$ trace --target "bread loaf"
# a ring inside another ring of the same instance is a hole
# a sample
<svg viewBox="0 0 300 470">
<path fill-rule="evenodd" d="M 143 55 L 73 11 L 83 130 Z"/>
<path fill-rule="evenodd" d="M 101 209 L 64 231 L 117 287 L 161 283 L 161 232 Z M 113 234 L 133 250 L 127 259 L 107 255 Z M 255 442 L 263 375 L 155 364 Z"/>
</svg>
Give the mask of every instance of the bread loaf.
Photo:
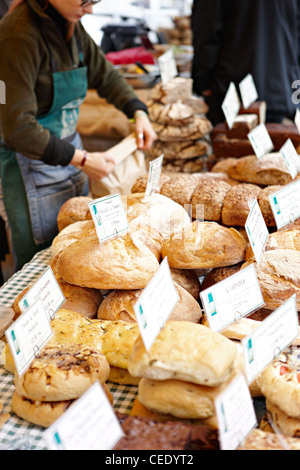
<svg viewBox="0 0 300 470">
<path fill-rule="evenodd" d="M 147 351 L 140 336 L 136 339 L 128 364 L 128 369 L 131 375 L 156 380 L 164 380 L 175 379 L 207 386 L 217 386 L 227 381 L 231 374 L 236 356 L 236 347 L 230 340 L 202 325 L 189 322 L 167 322 L 165 326 L 160 332 L 149 351 Z"/>
<path fill-rule="evenodd" d="M 67 226 L 75 222 L 80 221 L 92 219 L 89 209 L 88 204 L 94 200 L 87 196 L 80 196 L 71 198 L 64 203 L 61 207 L 58 214 L 57 219 L 58 230 L 60 231 Z"/>
<path fill-rule="evenodd" d="M 272 185 L 264 188 L 263 188 L 258 197 L 258 203 L 262 213 L 264 219 L 267 226 L 270 227 L 276 227 L 276 223 L 274 217 L 274 216 L 269 200 L 269 196 L 276 193 L 277 192 L 282 188 L 282 186 L 276 185 Z"/>
<path fill-rule="evenodd" d="M 134 306 L 142 292 L 142 290 L 131 290 L 129 291 L 124 290 L 120 291 L 111 291 L 100 305 L 97 314 L 97 318 L 105 320 L 121 320 L 127 322 L 136 322 L 136 318 L 134 310 Z M 174 308 L 170 315 L 169 320 L 176 321 L 190 321 L 198 324 L 202 315 L 202 311 L 197 301 L 184 289 L 180 285 L 175 284 L 176 289 L 179 297 L 179 301 Z"/>
<path fill-rule="evenodd" d="M 209 134 L 212 130 L 212 125 L 210 121 L 205 117 L 195 115 L 193 122 L 181 127 L 170 125 L 163 125 L 156 123 L 152 123 L 153 128 L 157 135 L 158 139 L 163 142 L 169 142 L 189 140 L 196 140 L 201 139 Z"/>
<path fill-rule="evenodd" d="M 231 185 L 224 181 L 205 180 L 200 182 L 194 191 L 191 199 L 192 213 L 192 218 L 197 219 L 199 214 L 201 214 L 201 206 L 203 206 L 203 212 L 204 220 L 208 221 L 212 221 L 219 222 L 222 217 L 222 212 L 224 200 L 227 194 L 231 189 Z"/>
<path fill-rule="evenodd" d="M 228 173 L 229 177 L 240 181 L 264 186 L 277 185 L 284 185 L 288 184 L 293 180 L 284 159 L 280 153 L 270 153 L 259 159 L 254 155 L 249 155 L 240 159 L 233 165 L 229 168 Z"/>
<path fill-rule="evenodd" d="M 231 227 L 235 226 L 239 226 L 244 227 L 246 223 L 248 216 L 250 212 L 249 203 L 258 198 L 261 192 L 261 188 L 255 185 L 242 183 L 238 185 L 233 187 L 228 191 L 224 198 L 222 212 L 222 223 L 227 226 Z"/>
<path fill-rule="evenodd" d="M 81 286 L 99 289 L 140 289 L 146 286 L 159 267 L 159 264 L 156 257 L 144 244 L 140 243 L 138 248 L 134 242 L 130 234 L 116 239 L 110 240 L 103 244 L 100 244 L 95 230 L 87 235 L 87 236 L 68 247 L 59 253 L 57 263 L 57 270 L 60 277 L 66 282 Z"/>
<path fill-rule="evenodd" d="M 171 268 L 184 269 L 203 269 L 230 266 L 241 262 L 244 258 L 246 247 L 246 242 L 242 235 L 236 230 L 232 228 L 223 227 L 215 222 L 203 222 L 195 221 L 181 231 L 174 231 L 170 237 L 164 243 L 162 250 L 162 256 L 167 258 Z"/>
<path fill-rule="evenodd" d="M 210 152 L 211 148 L 210 144 L 205 138 L 194 141 L 195 140 L 190 140 L 170 142 L 162 142 L 158 140 L 154 142 L 150 149 L 146 153 L 153 159 L 154 159 L 164 155 L 164 162 L 171 162 L 174 160 L 189 160 L 201 156 L 206 155 Z"/>
<path fill-rule="evenodd" d="M 80 221 L 72 223 L 63 228 L 59 233 L 53 240 L 51 246 L 51 252 L 53 258 L 62 250 L 66 247 L 85 236 L 89 231 L 94 229 L 94 224 L 93 220 L 83 220 L 85 221 Z"/>
</svg>

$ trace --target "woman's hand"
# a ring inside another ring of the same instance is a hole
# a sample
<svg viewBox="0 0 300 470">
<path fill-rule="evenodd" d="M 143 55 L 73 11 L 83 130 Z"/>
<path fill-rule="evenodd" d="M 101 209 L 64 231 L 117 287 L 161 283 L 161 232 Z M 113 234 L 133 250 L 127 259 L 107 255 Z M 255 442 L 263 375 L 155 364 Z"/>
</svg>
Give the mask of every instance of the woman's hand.
<svg viewBox="0 0 300 470">
<path fill-rule="evenodd" d="M 115 162 L 114 158 L 110 156 L 108 152 L 88 152 L 76 149 L 73 158 L 70 163 L 76 167 L 82 170 L 91 180 L 98 181 L 109 175 L 113 171 L 115 167 Z"/>
<path fill-rule="evenodd" d="M 135 122 L 135 129 L 137 138 L 137 142 L 138 148 L 142 150 L 146 150 L 150 148 L 155 140 L 158 138 L 153 128 L 147 115 L 144 111 L 136 111 L 134 116 Z"/>
</svg>

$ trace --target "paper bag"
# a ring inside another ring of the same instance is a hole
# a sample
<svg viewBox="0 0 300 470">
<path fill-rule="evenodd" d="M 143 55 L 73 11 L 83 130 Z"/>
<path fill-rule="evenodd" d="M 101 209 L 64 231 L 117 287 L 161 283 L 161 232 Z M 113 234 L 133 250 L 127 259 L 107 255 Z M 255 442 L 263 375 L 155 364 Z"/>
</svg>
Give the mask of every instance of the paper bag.
<svg viewBox="0 0 300 470">
<path fill-rule="evenodd" d="M 116 165 L 113 172 L 108 176 L 99 181 L 90 181 L 90 191 L 93 198 L 96 199 L 111 194 L 127 195 L 131 193 L 131 189 L 137 178 L 147 173 L 144 153 L 137 148 L 136 138 L 134 134 L 131 134 L 118 144 L 107 151 L 116 161 Z"/>
</svg>

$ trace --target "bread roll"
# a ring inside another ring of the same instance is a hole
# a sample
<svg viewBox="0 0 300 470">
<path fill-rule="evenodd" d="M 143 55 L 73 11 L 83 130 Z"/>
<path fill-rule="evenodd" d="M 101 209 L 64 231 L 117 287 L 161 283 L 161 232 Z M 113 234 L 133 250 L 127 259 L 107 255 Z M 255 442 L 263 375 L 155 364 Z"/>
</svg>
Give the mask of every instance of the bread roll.
<svg viewBox="0 0 300 470">
<path fill-rule="evenodd" d="M 236 226 L 245 226 L 248 216 L 250 212 L 249 203 L 255 199 L 258 199 L 262 189 L 255 185 L 242 183 L 236 186 L 232 187 L 230 191 L 225 195 L 223 203 L 222 214 L 222 223 L 227 226 L 231 227 Z"/>
<path fill-rule="evenodd" d="M 164 380 L 175 379 L 207 386 L 217 386 L 227 381 L 232 372 L 237 352 L 236 347 L 230 340 L 202 325 L 189 322 L 167 322 L 165 326 L 161 331 L 149 351 L 146 351 L 142 338 L 138 337 L 134 345 L 132 353 L 128 363 L 128 369 L 131 375 L 156 380 Z"/>
<path fill-rule="evenodd" d="M 120 320 L 128 322 L 136 322 L 136 318 L 134 310 L 134 305 L 143 291 L 141 290 L 132 290 L 128 291 L 124 290 L 120 291 L 113 291 L 109 293 L 99 307 L 97 315 L 99 319 L 117 321 L 115 320 Z M 200 306 L 196 300 L 184 289 L 180 286 L 175 284 L 176 289 L 179 296 L 179 301 L 174 308 L 170 315 L 169 320 L 178 321 L 190 321 L 195 323 L 199 323 L 202 313 Z"/>
<path fill-rule="evenodd" d="M 246 247 L 246 242 L 242 235 L 235 229 L 223 227 L 214 222 L 203 222 L 195 221 L 186 228 L 180 231 L 173 232 L 169 239 L 164 242 L 162 253 L 162 257 L 168 257 L 168 261 L 171 268 L 184 269 L 203 269 L 227 266 L 230 266 L 241 262 L 244 258 Z"/>
</svg>

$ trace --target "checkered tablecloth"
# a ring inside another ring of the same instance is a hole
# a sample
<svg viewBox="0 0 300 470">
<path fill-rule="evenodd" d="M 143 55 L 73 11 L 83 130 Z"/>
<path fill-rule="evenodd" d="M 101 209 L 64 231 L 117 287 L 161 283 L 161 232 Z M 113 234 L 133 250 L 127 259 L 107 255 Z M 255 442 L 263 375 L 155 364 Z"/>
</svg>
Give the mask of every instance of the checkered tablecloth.
<svg viewBox="0 0 300 470">
<path fill-rule="evenodd" d="M 32 425 L 17 417 L 11 410 L 11 398 L 14 391 L 13 379 L 13 375 L 7 372 L 0 363 L 0 401 L 4 406 L 4 412 L 10 413 L 11 417 L 0 430 L 0 450 L 6 449 L 11 450 L 17 449 L 42 450 L 46 449 L 43 437 L 44 428 Z M 10 307 L 18 294 L 24 290 L 28 285 L 32 283 L 48 268 L 51 255 L 51 248 L 36 254 L 34 258 L 17 273 L 12 276 L 3 286 L 0 290 L 0 305 L 2 305 Z M 132 386 L 125 386 L 107 383 L 108 387 L 113 395 L 114 409 L 123 413 L 129 413 L 137 393 L 137 388 Z M 5 343 L 0 340 L 0 358 Z"/>
</svg>

